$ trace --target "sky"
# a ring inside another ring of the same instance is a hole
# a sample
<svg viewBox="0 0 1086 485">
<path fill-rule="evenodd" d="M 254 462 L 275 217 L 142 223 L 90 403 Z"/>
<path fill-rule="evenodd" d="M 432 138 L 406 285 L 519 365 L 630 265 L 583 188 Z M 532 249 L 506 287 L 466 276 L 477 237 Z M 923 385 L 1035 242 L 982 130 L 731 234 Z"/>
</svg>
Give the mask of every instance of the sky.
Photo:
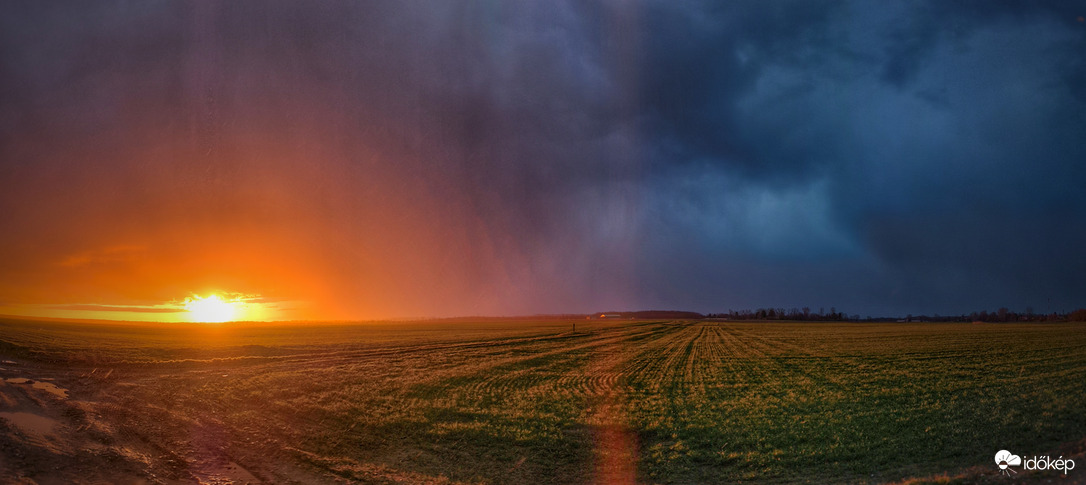
<svg viewBox="0 0 1086 485">
<path fill-rule="evenodd" d="M 958 314 L 984 309 L 1064 311 L 1086 304 L 1086 2 L 1062 1 L 477 1 L 255 2 L 4 2 L 0 8 L 0 314 L 184 321 L 190 304 L 209 295 L 244 306 L 246 319 L 362 319 L 674 309 L 713 312 L 763 307 L 831 308 L 857 315 Z"/>
</svg>

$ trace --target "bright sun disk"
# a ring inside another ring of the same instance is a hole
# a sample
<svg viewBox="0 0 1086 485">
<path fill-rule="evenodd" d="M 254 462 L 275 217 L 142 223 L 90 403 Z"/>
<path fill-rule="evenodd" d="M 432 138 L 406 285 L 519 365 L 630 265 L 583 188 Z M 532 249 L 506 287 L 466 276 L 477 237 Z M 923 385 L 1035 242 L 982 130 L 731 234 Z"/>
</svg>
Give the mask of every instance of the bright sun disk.
<svg viewBox="0 0 1086 485">
<path fill-rule="evenodd" d="M 186 301 L 185 306 L 186 310 L 190 313 L 190 320 L 196 322 L 217 323 L 230 321 L 234 319 L 238 309 L 237 307 L 238 303 L 225 301 L 217 295 L 212 295 L 203 298 L 196 296 Z"/>
</svg>

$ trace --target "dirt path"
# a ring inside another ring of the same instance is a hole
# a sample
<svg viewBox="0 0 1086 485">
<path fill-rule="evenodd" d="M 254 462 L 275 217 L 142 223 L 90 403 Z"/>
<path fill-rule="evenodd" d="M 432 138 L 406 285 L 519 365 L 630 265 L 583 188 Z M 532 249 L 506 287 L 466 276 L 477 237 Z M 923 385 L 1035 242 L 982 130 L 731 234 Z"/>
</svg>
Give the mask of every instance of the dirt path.
<svg viewBox="0 0 1086 485">
<path fill-rule="evenodd" d="M 90 393 L 70 390 L 62 385 L 85 390 L 92 381 L 102 385 L 102 390 L 114 392 L 126 386 L 108 380 L 116 374 L 94 370 L 73 375 L 61 375 L 28 362 L 5 359 L 0 371 L 0 458 L 0 476 L 18 483 L 53 484 L 103 483 L 120 484 L 235 484 L 281 482 L 303 483 L 321 481 L 319 477 L 289 466 L 269 466 L 260 478 L 234 461 L 214 440 L 224 438 L 212 425 L 199 426 L 189 437 L 193 447 L 165 447 L 172 440 L 158 429 L 144 427 L 136 428 L 122 418 L 125 414 L 109 398 L 110 392 Z"/>
</svg>

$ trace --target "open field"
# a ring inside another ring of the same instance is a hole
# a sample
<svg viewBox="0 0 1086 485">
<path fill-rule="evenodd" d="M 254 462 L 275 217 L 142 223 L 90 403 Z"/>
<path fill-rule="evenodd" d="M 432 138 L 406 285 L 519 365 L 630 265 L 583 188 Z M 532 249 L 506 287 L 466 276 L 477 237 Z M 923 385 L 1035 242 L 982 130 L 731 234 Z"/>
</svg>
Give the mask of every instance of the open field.
<svg viewBox="0 0 1086 485">
<path fill-rule="evenodd" d="M 806 324 L 697 321 L 578 321 L 575 333 L 571 321 L 504 321 L 350 325 L 210 325 L 80 324 L 0 319 L 0 475 L 41 483 L 341 482 L 388 483 L 547 483 L 892 482 L 947 474 L 961 481 L 1001 481 L 991 457 L 999 448 L 1022 455 L 1081 456 L 1086 422 L 1086 326 L 1073 324 Z M 1086 460 L 1081 460 L 1063 484 L 1086 477 Z M 1040 473 L 1020 471 L 1014 482 L 1053 478 Z"/>
</svg>

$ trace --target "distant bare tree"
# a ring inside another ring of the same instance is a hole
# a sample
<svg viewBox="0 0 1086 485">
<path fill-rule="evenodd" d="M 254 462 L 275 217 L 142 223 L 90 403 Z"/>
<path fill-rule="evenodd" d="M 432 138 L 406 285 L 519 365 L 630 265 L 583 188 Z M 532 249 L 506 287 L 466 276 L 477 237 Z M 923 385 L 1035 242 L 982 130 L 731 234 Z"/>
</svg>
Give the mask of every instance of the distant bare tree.
<svg viewBox="0 0 1086 485">
<path fill-rule="evenodd" d="M 997 310 L 997 316 L 999 321 L 1004 322 L 1008 322 L 1008 315 L 1010 311 L 1008 308 L 1002 307 Z"/>
</svg>

